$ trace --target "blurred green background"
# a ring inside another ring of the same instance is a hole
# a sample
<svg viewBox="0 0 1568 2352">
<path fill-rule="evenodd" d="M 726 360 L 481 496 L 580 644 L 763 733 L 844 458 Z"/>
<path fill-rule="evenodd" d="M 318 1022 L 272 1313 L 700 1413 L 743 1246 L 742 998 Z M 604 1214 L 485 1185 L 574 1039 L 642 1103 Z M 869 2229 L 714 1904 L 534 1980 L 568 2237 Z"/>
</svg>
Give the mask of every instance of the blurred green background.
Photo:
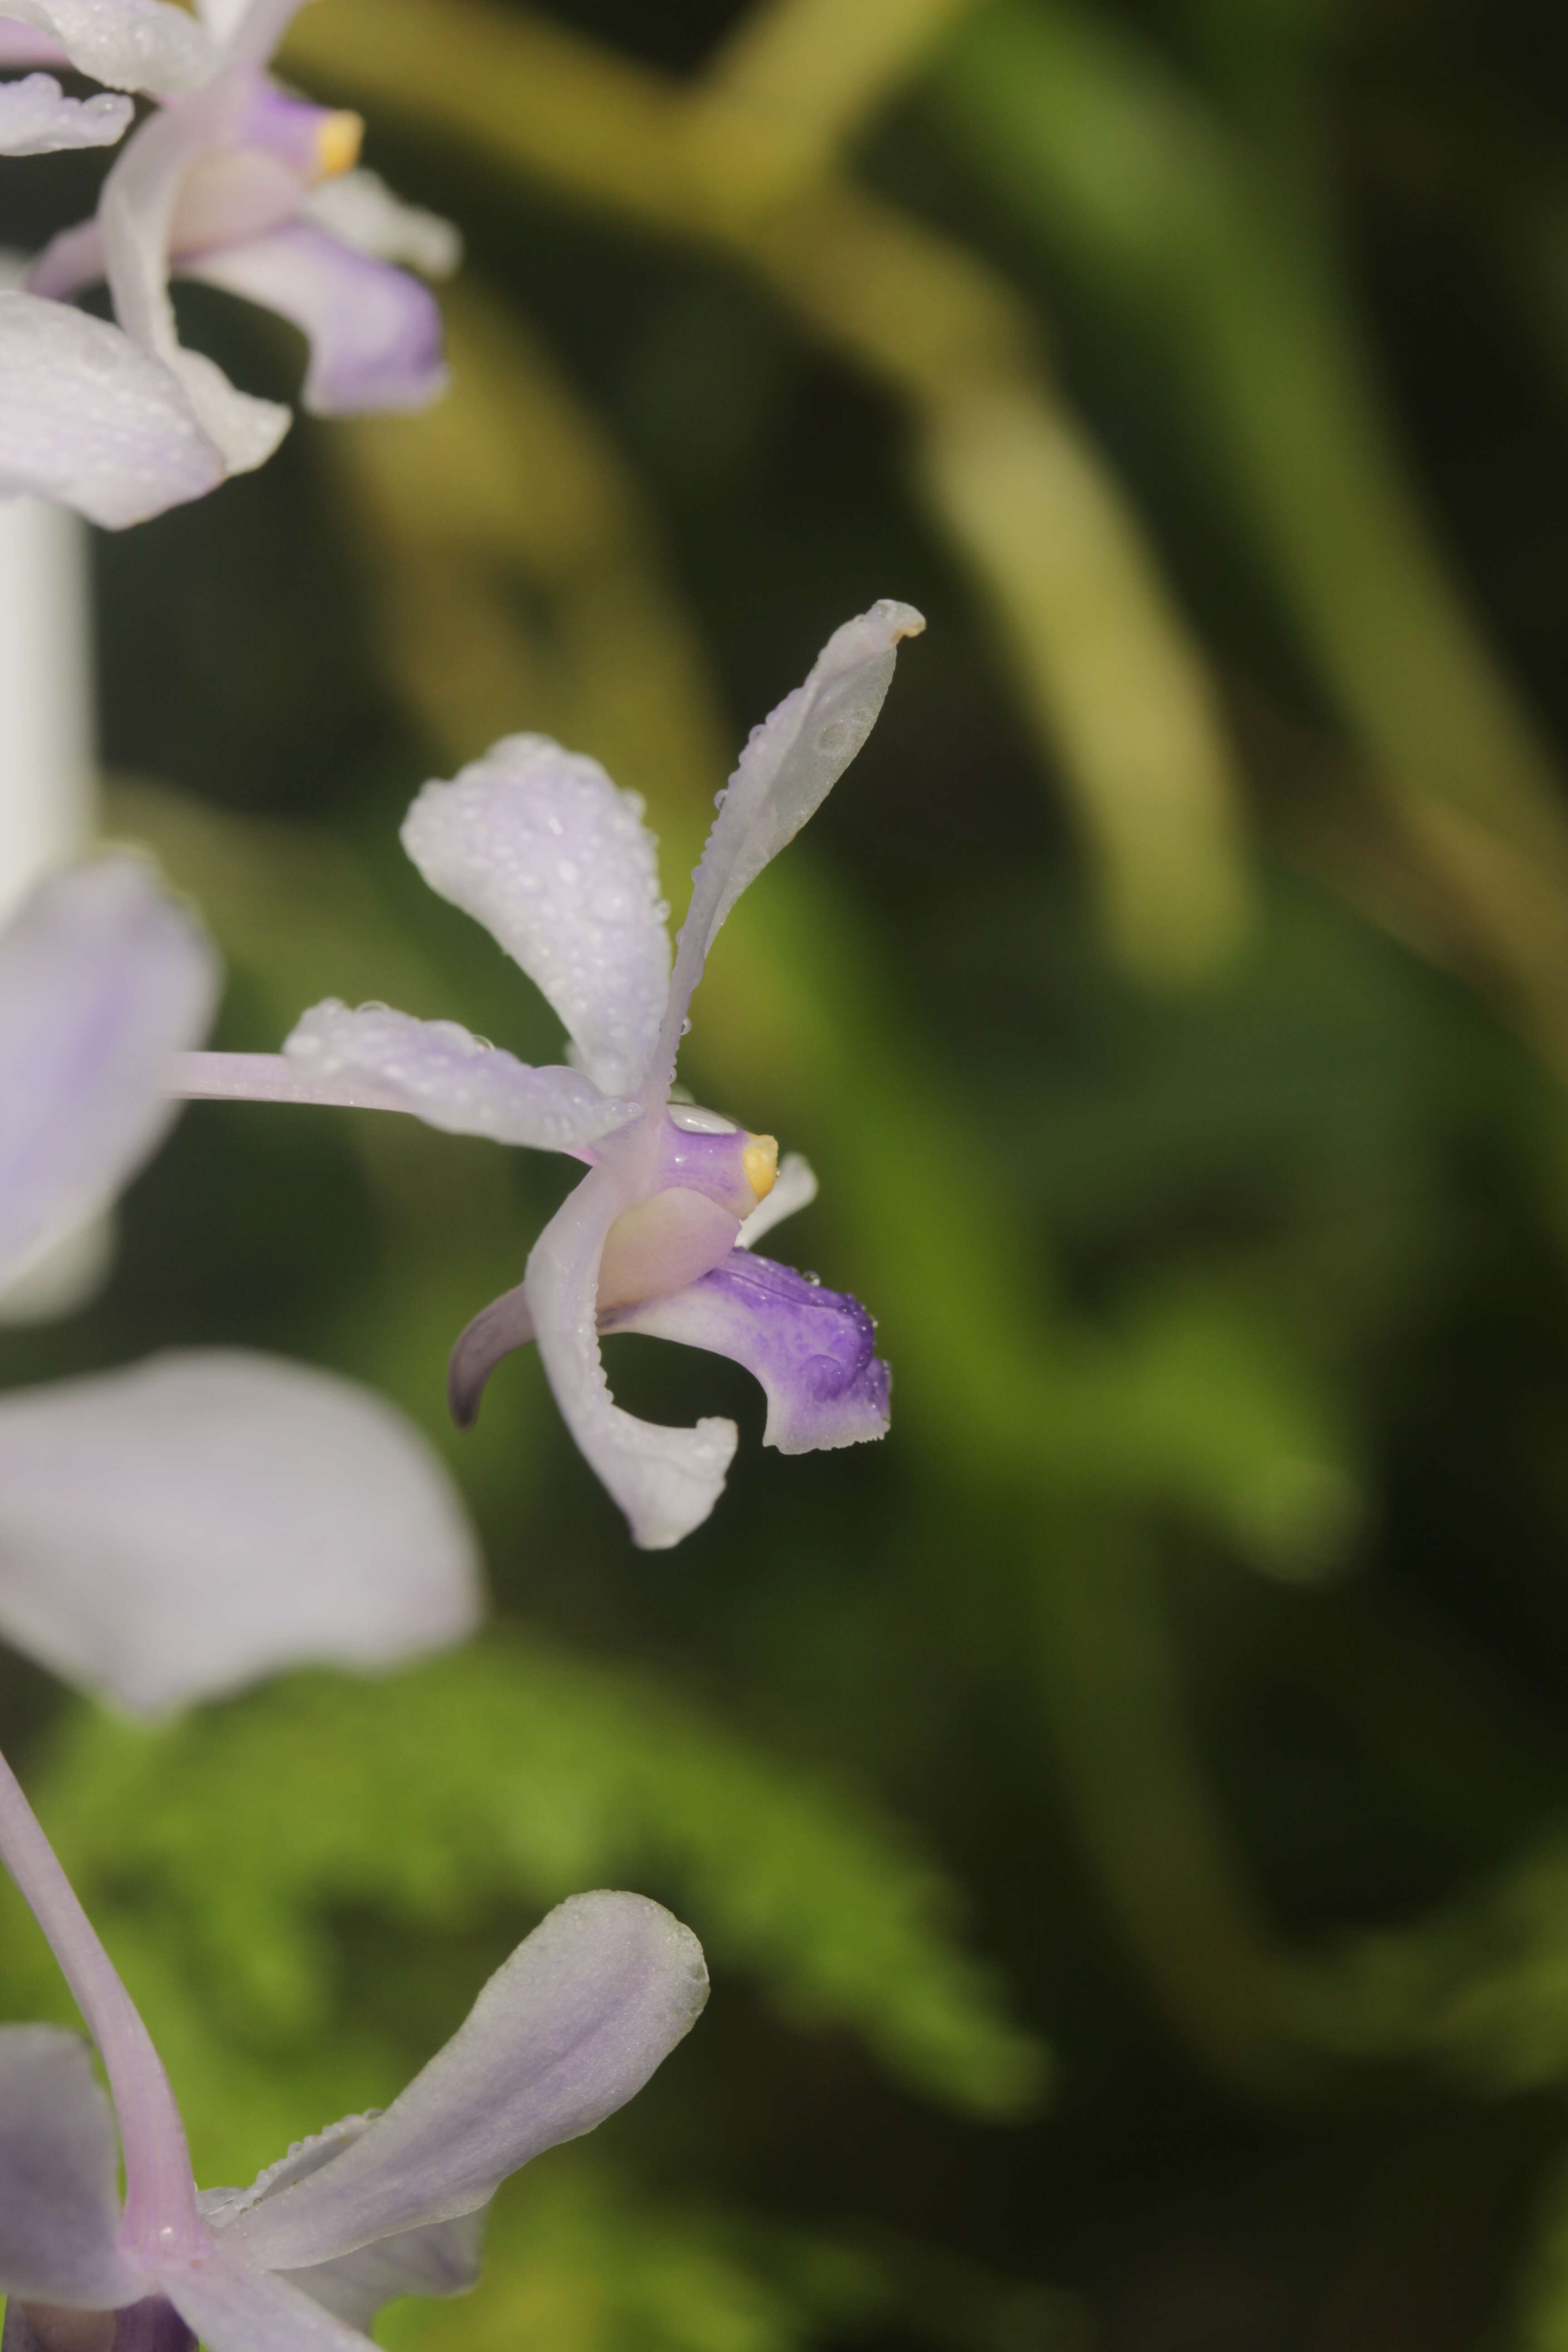
<svg viewBox="0 0 1568 2352">
<path fill-rule="evenodd" d="M 1568 33 L 1538 0 L 321 0 L 300 19 L 286 69 L 370 121 L 367 161 L 463 228 L 469 260 L 447 296 L 455 389 L 426 419 L 300 425 L 266 471 L 98 550 L 109 814 L 204 905 L 230 966 L 219 1044 L 268 1050 L 316 997 L 380 998 L 555 1059 L 555 1024 L 485 936 L 423 889 L 395 844 L 412 791 L 512 730 L 554 732 L 647 795 L 676 906 L 733 751 L 843 617 L 889 593 L 927 612 L 870 744 L 807 835 L 748 895 L 713 957 L 682 1071 L 699 1097 L 810 1155 L 823 1191 L 776 1252 L 867 1298 L 896 1373 L 886 1444 L 788 1462 L 760 1449 L 761 1399 L 721 1360 L 624 1339 L 609 1351 L 617 1395 L 657 1419 L 731 1412 L 743 1444 L 714 1519 L 672 1556 L 637 1556 L 523 1356 L 503 1368 L 468 1438 L 443 1424 L 444 1355 L 468 1315 L 512 1280 L 571 1171 L 393 1119 L 199 1105 L 126 1202 L 112 1286 L 70 1322 L 0 1338 L 0 1373 L 33 1381 L 180 1341 L 282 1348 L 378 1383 L 444 1445 L 486 1536 L 496 1621 L 476 1649 L 378 1685 L 303 1675 L 153 1733 L 113 1722 L 8 1658 L 0 1683 L 30 1790 L 171 2063 L 203 2180 L 238 2179 L 335 2115 L 390 2097 L 549 1902 L 602 1882 L 660 1895 L 703 1937 L 717 1988 L 703 2024 L 627 2113 L 505 2192 L 477 2295 L 387 2315 L 395 2352 L 1407 2352 L 1568 2347 Z M 259 314 L 193 294 L 184 327 L 250 387 L 288 396 L 300 355 Z M 0 2008 L 63 2014 L 64 1995 L 12 1899 L 0 1948 Z M 10 233 L 31 243 L 81 206 L 92 173 L 76 158 L 27 166 Z"/>
</svg>

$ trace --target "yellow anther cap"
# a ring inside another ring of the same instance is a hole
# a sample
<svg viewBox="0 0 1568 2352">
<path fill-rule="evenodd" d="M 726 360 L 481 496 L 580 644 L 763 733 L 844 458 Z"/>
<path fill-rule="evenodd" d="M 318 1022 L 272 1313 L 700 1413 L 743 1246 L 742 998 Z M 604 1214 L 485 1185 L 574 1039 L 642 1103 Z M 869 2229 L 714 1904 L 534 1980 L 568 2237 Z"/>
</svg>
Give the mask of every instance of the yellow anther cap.
<svg viewBox="0 0 1568 2352">
<path fill-rule="evenodd" d="M 331 113 L 321 125 L 317 133 L 317 172 L 321 179 L 340 177 L 353 168 L 359 161 L 364 129 L 363 118 L 353 111 L 341 110 Z"/>
<path fill-rule="evenodd" d="M 777 1139 L 772 1136 L 750 1135 L 742 1153 L 742 1167 L 756 1199 L 760 1202 L 772 1190 L 777 1175 L 779 1152 Z"/>
</svg>

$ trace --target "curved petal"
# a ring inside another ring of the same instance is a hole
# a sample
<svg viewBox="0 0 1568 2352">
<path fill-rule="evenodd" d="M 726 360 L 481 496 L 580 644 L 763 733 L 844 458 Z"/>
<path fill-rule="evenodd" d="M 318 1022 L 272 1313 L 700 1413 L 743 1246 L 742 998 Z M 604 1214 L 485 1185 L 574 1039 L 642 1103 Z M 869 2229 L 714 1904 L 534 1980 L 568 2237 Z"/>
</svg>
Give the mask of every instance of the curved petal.
<svg viewBox="0 0 1568 2352">
<path fill-rule="evenodd" d="M 596 1302 L 599 1329 L 606 1328 L 615 1308 L 626 1307 L 648 1296 L 683 1287 L 722 1261 L 737 1243 L 741 1230 L 734 1216 L 706 1196 L 678 1187 L 660 1191 L 620 1214 L 609 1230 L 600 1261 Z M 466 1325 L 448 1360 L 447 1399 L 451 1417 L 459 1428 L 473 1425 L 489 1374 L 505 1357 L 534 1340 L 536 1333 L 525 1282 L 501 1294 Z"/>
<path fill-rule="evenodd" d="M 708 1517 L 721 1491 L 738 1436 L 734 1423 L 712 1417 L 684 1430 L 646 1423 L 615 1406 L 601 1359 L 596 1330 L 596 1305 L 601 1259 L 606 1236 L 626 1203 L 623 1189 L 611 1169 L 596 1167 L 576 1188 L 542 1234 L 528 1261 L 523 1288 L 547 1377 L 560 1410 L 581 1452 L 627 1517 L 634 1541 L 643 1549 L 669 1549 Z"/>
<path fill-rule="evenodd" d="M 110 2105 L 95 2075 L 87 2042 L 75 2032 L 43 2024 L 0 2026 L 0 2292 L 27 2300 L 103 2310 L 138 2300 L 145 2284 L 118 2252 L 117 2136 Z"/>
<path fill-rule="evenodd" d="M 58 81 L 49 74 L 37 73 L 0 85 L 0 153 L 10 155 L 39 154 L 63 149 L 108 146 L 118 142 L 133 120 L 134 109 L 130 98 L 100 92 L 84 100 L 65 97 Z"/>
<path fill-rule="evenodd" d="M 834 633 L 806 679 L 753 731 L 724 793 L 693 881 L 690 904 L 681 932 L 656 1067 L 669 1081 L 685 1015 L 713 939 L 741 893 L 808 820 L 863 745 L 878 716 L 892 678 L 898 643 L 924 630 L 923 617 L 912 607 L 886 598 Z"/>
<path fill-rule="evenodd" d="M 0 936 L 0 1278 L 17 1276 L 58 1239 L 105 1205 L 154 1149 L 174 1116 L 167 1082 L 175 1050 L 203 1034 L 217 990 L 215 959 L 204 935 L 140 865 L 128 857 L 106 857 L 43 883 Z"/>
<path fill-rule="evenodd" d="M 355 251 L 320 227 L 299 223 L 250 240 L 222 245 L 180 262 L 180 273 L 204 280 L 278 312 L 301 330 L 310 341 L 310 356 L 302 395 L 307 410 L 326 415 L 423 408 L 441 394 L 447 383 L 440 310 L 426 286 L 405 271 Z"/>
<path fill-rule="evenodd" d="M 455 225 L 438 215 L 402 202 L 374 171 L 358 167 L 310 189 L 300 202 L 300 214 L 342 243 L 367 257 L 416 269 L 426 278 L 440 279 L 452 276 L 462 261 L 462 236 Z"/>
<path fill-rule="evenodd" d="M 491 1301 L 468 1322 L 454 1345 L 448 1360 L 447 1388 L 448 1410 L 454 1423 L 462 1430 L 472 1426 L 476 1421 L 485 1388 L 493 1370 L 505 1357 L 533 1342 L 536 1335 L 531 1312 L 527 1303 L 526 1284 L 519 1284 Z"/>
<path fill-rule="evenodd" d="M 814 1171 L 802 1154 L 785 1153 L 770 1192 L 742 1222 L 736 1245 L 748 1250 L 777 1224 L 814 1202 L 819 1188 Z"/>
<path fill-rule="evenodd" d="M 184 1097 L 321 1105 L 395 1111 L 417 1117 L 445 1131 L 481 1135 L 505 1143 L 578 1153 L 592 1142 L 643 1116 L 637 1103 L 605 1097 L 582 1073 L 559 1066 L 534 1069 L 451 1023 L 420 1021 L 377 1005 L 351 1009 L 331 999 L 305 1013 L 279 1055 L 188 1052 L 177 1057 L 172 1083 Z"/>
<path fill-rule="evenodd" d="M 210 36 L 184 9 L 159 0 L 5 0 L 4 16 L 52 38 L 74 68 L 111 88 L 170 96 L 194 90 L 210 78 L 218 58 Z"/>
<path fill-rule="evenodd" d="M 120 529 L 204 495 L 224 478 L 225 464 L 177 378 L 116 328 L 98 319 L 26 292 L 0 290 L 0 496 L 31 492 L 67 504 L 105 528 Z"/>
<path fill-rule="evenodd" d="M 234 1350 L 163 1354 L 128 1370 L 58 1383 L 0 1399 L 0 1627 L 12 1641 L 63 1675 L 147 1714 L 230 1690 L 286 1664 L 318 1661 L 377 1668 L 462 1638 L 480 1610 L 474 1541 L 452 1483 L 423 1437 L 395 1409 L 364 1389 L 314 1369 Z"/>
<path fill-rule="evenodd" d="M 504 739 L 450 782 L 428 782 L 415 801 L 402 828 L 403 845 L 428 885 L 485 926 L 547 997 L 574 1039 L 583 1065 L 605 1093 L 630 1093 L 644 1076 L 664 1010 L 670 968 L 654 840 L 641 823 L 643 804 L 637 795 L 619 792 L 596 761 L 567 753 L 547 738 L 522 735 Z"/>
<path fill-rule="evenodd" d="M 707 1973 L 697 1938 L 660 1906 L 635 1894 L 601 1891 L 574 1896 L 553 1910 L 489 1979 L 463 2026 L 391 2106 L 342 2154 L 311 2176 L 239 2216 L 226 2232 L 252 2259 L 291 2273 L 405 2231 L 453 2219 L 485 2205 L 503 2179 L 545 2149 L 588 2131 L 632 2097 L 693 2024 L 707 1998 Z"/>
<path fill-rule="evenodd" d="M 204 155 L 231 144 L 242 130 L 253 95 L 247 78 L 235 72 L 176 108 L 163 110 L 139 126 L 105 180 L 99 208 L 105 268 L 118 320 L 131 339 L 175 374 L 199 424 L 230 472 L 254 469 L 271 455 L 291 421 L 287 408 L 238 392 L 212 361 L 181 347 L 168 287 L 173 225 L 184 177 Z"/>
<path fill-rule="evenodd" d="M 834 1448 L 885 1436 L 889 1424 L 889 1367 L 874 1354 L 874 1322 L 854 1297 L 826 1289 L 794 1270 L 738 1248 L 725 1264 L 686 1288 L 605 1318 L 605 1330 L 638 1332 L 706 1349 L 742 1363 L 762 1384 L 769 1400 L 764 1442 L 789 1454 Z"/>
</svg>

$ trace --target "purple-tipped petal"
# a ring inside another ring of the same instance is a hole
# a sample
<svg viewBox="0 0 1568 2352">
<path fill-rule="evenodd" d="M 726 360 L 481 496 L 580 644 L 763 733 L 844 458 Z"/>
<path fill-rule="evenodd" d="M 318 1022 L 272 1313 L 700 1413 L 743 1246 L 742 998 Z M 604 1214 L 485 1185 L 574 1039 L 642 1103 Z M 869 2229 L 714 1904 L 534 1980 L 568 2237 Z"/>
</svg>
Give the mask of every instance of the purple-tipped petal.
<svg viewBox="0 0 1568 2352">
<path fill-rule="evenodd" d="M 392 2105 L 338 2156 L 300 2182 L 239 2215 L 222 2234 L 250 2260 L 293 2273 L 408 2230 L 452 2220 L 486 2205 L 502 2180 L 545 2149 L 588 2131 L 632 2097 L 693 2024 L 707 1998 L 707 1974 L 698 1939 L 660 1906 L 632 1893 L 600 1892 L 574 1896 L 553 1910 L 489 1980 L 464 2025 Z"/>
<path fill-rule="evenodd" d="M 664 1010 L 669 972 L 669 950 L 653 839 L 643 825 L 641 800 L 616 789 L 599 764 L 535 735 L 506 738 L 451 782 L 428 782 L 413 803 L 402 829 L 403 845 L 428 885 L 486 927 L 545 994 L 573 1037 L 583 1065 L 605 1093 L 633 1093 L 644 1076 Z"/>
<path fill-rule="evenodd" d="M 672 1076 L 682 1024 L 714 937 L 741 893 L 812 815 L 868 737 L 890 684 L 899 641 L 924 630 L 924 619 L 913 607 L 885 599 L 834 633 L 807 677 L 753 731 L 727 787 L 696 872 L 658 1045 L 658 1069 Z"/>
<path fill-rule="evenodd" d="M 215 959 L 204 935 L 137 861 L 107 856 L 45 882 L 0 935 L 0 1278 L 18 1276 L 58 1238 L 106 1205 L 153 1150 L 174 1116 L 167 1084 L 175 1052 L 203 1034 L 217 991 Z"/>
<path fill-rule="evenodd" d="M 0 291 L 0 496 L 32 492 L 68 505 L 105 528 L 121 529 L 205 495 L 225 478 L 224 458 L 204 429 L 180 380 L 114 326 L 31 293 Z"/>
<path fill-rule="evenodd" d="M 145 2285 L 119 2253 L 118 2146 L 112 2110 L 95 2076 L 87 2042 L 76 2032 L 41 2024 L 0 2026 L 0 2291 L 18 2299 L 103 2311 L 137 2299 Z"/>
<path fill-rule="evenodd" d="M 228 1691 L 286 1665 L 313 1661 L 376 1669 L 462 1639 L 480 1612 L 474 1538 L 450 1479 L 424 1439 L 395 1409 L 371 1392 L 318 1370 L 235 1350 L 165 1354 L 129 1370 L 57 1383 L 0 1399 L 0 1628 L 16 1645 L 68 1677 L 146 1714 Z"/>
<path fill-rule="evenodd" d="M 129 97 L 100 93 L 83 100 L 66 97 L 53 76 L 35 72 L 19 80 L 0 84 L 0 154 L 21 156 L 54 152 L 63 149 L 108 146 L 118 142 L 133 120 L 134 107 Z"/>
<path fill-rule="evenodd" d="M 605 1318 L 605 1331 L 631 1331 L 693 1345 L 729 1357 L 749 1370 L 763 1387 L 769 1403 L 763 1441 L 787 1454 L 835 1448 L 883 1436 L 889 1425 L 889 1367 L 874 1354 L 874 1320 L 858 1300 L 814 1284 L 793 1269 L 738 1248 L 725 1263 L 686 1288 Z"/>
<path fill-rule="evenodd" d="M 209 33 L 184 9 L 161 0 L 5 0 L 5 16 L 57 44 L 61 56 L 81 72 L 115 89 L 168 96 L 194 90 L 212 76 L 218 53 Z"/>
<path fill-rule="evenodd" d="M 306 409 L 325 415 L 422 409 L 440 395 L 447 383 L 440 310 L 420 280 L 384 262 L 360 254 L 316 226 L 300 223 L 247 241 L 219 245 L 179 263 L 182 274 L 197 278 L 276 311 L 298 326 L 309 339 L 310 356 L 302 395 Z"/>
<path fill-rule="evenodd" d="M 610 1168 L 592 1170 L 542 1232 L 528 1261 L 524 1288 L 544 1369 L 560 1410 L 579 1449 L 628 1519 L 634 1541 L 643 1549 L 670 1549 L 709 1517 L 721 1493 L 739 1434 L 733 1423 L 717 1418 L 703 1419 L 692 1429 L 646 1423 L 615 1405 L 597 1345 L 596 1312 L 601 1260 L 607 1234 L 626 1205 L 624 1190 Z"/>
</svg>

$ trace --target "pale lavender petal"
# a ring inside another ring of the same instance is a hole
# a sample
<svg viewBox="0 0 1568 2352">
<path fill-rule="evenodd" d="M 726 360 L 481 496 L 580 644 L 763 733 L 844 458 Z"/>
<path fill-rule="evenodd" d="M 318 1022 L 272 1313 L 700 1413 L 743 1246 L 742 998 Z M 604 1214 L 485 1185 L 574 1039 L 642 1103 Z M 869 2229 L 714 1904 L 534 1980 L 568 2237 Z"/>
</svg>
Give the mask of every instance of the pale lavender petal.
<svg viewBox="0 0 1568 2352">
<path fill-rule="evenodd" d="M 292 2273 L 405 2231 L 456 2218 L 484 2206 L 504 2179 L 545 2149 L 590 2130 L 634 2095 L 693 2024 L 707 1998 L 707 1974 L 698 1939 L 660 1906 L 632 1893 L 600 1892 L 574 1896 L 553 1910 L 490 1979 L 461 2029 L 391 2106 L 338 2157 L 290 2189 L 240 2215 L 223 2233 L 255 2260 Z"/>
<path fill-rule="evenodd" d="M 37 72 L 0 85 L 0 155 L 31 155 L 71 148 L 100 147 L 117 143 L 133 121 L 134 108 L 130 98 L 100 92 L 84 100 L 66 97 L 53 76 Z"/>
<path fill-rule="evenodd" d="M 69 60 L 58 40 L 48 34 L 35 27 L 0 19 L 0 68 L 12 68 L 40 67 L 58 68 L 69 65 Z"/>
<path fill-rule="evenodd" d="M 782 1160 L 772 1189 L 741 1223 L 736 1245 L 749 1250 L 773 1227 L 814 1202 L 819 1190 L 816 1177 L 803 1154 L 788 1153 Z"/>
<path fill-rule="evenodd" d="M 708 1418 L 689 1429 L 645 1423 L 614 1404 L 600 1354 L 595 1317 L 601 1259 L 609 1231 L 627 1205 L 623 1189 L 611 1169 L 596 1168 L 576 1188 L 543 1231 L 528 1261 L 524 1289 L 547 1379 L 578 1448 L 627 1517 L 634 1541 L 642 1549 L 669 1549 L 708 1517 L 721 1491 L 739 1433 L 731 1422 Z"/>
<path fill-rule="evenodd" d="M 319 227 L 300 223 L 247 242 L 221 245 L 179 263 L 180 271 L 273 310 L 300 328 L 309 339 L 310 353 L 302 397 L 307 411 L 326 415 L 425 408 L 447 386 L 440 310 L 426 288 L 408 273 L 355 252 Z"/>
<path fill-rule="evenodd" d="M 505 1357 L 531 1343 L 535 1337 L 534 1320 L 527 1301 L 526 1284 L 519 1284 L 487 1305 L 465 1328 L 452 1349 L 447 1367 L 447 1401 L 450 1416 L 458 1428 L 469 1428 L 477 1419 L 483 1392 L 492 1371 Z"/>
<path fill-rule="evenodd" d="M 172 1352 L 124 1371 L 65 1381 L 0 1398 L 0 1628 L 14 1643 L 66 1675 L 145 1714 L 228 1691 L 286 1665 L 312 1661 L 377 1669 L 458 1640 L 472 1629 L 480 1610 L 474 1540 L 453 1484 L 424 1438 L 390 1405 L 366 1390 L 315 1369 L 238 1351 Z"/>
<path fill-rule="evenodd" d="M 95 2077 L 88 2044 L 80 2035 L 52 2025 L 0 2026 L 0 2292 L 17 2298 L 102 2310 L 136 2299 L 144 2286 L 119 2252 L 118 2143 L 111 2106 Z"/>
<path fill-rule="evenodd" d="M 195 2264 L 169 2268 L 160 2280 L 166 2294 L 208 2352 L 372 2352 L 370 2341 L 288 2280 L 247 2263 L 219 2239 Z"/>
<path fill-rule="evenodd" d="M 245 76 L 226 73 L 211 88 L 146 120 L 129 141 L 105 180 L 99 208 L 107 274 L 117 318 L 131 339 L 176 375 L 200 426 L 231 472 L 253 469 L 271 455 L 291 421 L 287 408 L 241 394 L 209 359 L 181 347 L 169 291 L 170 255 L 177 205 L 185 176 L 204 156 L 226 149 L 244 124 L 251 93 Z"/>
<path fill-rule="evenodd" d="M 453 275 L 462 259 L 462 238 L 456 226 L 440 215 L 401 201 L 376 173 L 362 167 L 338 175 L 306 192 L 300 213 L 342 243 L 371 257 L 416 269 L 426 278 L 441 279 Z"/>
<path fill-rule="evenodd" d="M 103 279 L 106 269 L 101 226 L 95 215 L 58 233 L 34 259 L 26 275 L 26 290 L 58 304 Z"/>
<path fill-rule="evenodd" d="M 605 1331 L 632 1331 L 696 1346 L 731 1358 L 749 1370 L 764 1388 L 769 1404 L 763 1441 L 788 1454 L 838 1447 L 883 1436 L 889 1425 L 889 1368 L 874 1354 L 874 1319 L 853 1297 L 826 1289 L 788 1267 L 737 1249 L 727 1262 L 682 1290 L 604 1318 Z"/>
<path fill-rule="evenodd" d="M 506 738 L 451 782 L 428 782 L 412 805 L 402 829 L 403 845 L 428 885 L 485 925 L 546 995 L 574 1039 L 583 1065 L 606 1094 L 632 1093 L 646 1075 L 667 996 L 670 958 L 653 838 L 643 826 L 641 799 L 617 790 L 597 762 L 535 735 Z"/>
<path fill-rule="evenodd" d="M 167 1087 L 174 1053 L 203 1034 L 217 992 L 215 958 L 202 932 L 137 861 L 107 856 L 43 883 L 0 935 L 0 1277 L 17 1276 L 56 1241 L 105 1206 L 153 1150 L 174 1116 Z"/>
<path fill-rule="evenodd" d="M 834 633 L 807 678 L 752 733 L 728 785 L 693 880 L 690 904 L 679 940 L 668 1005 L 659 1040 L 658 1068 L 671 1076 L 683 1022 L 714 936 L 742 892 L 811 816 L 867 740 L 890 685 L 899 641 L 924 630 L 923 617 L 910 605 L 885 599 Z"/>
<path fill-rule="evenodd" d="M 163 0 L 5 0 L 4 16 L 57 43 L 65 58 L 84 74 L 121 90 L 146 90 L 164 97 L 192 90 L 211 78 L 218 55 L 209 34 L 185 11 Z"/>
<path fill-rule="evenodd" d="M 482 2208 L 455 2219 L 399 2232 L 324 2263 L 283 2274 L 314 2300 L 351 2326 L 368 2332 L 381 2305 L 398 2295 L 447 2296 L 467 2291 L 476 2283 L 479 2270 L 486 2210 Z M 374 2114 L 350 2116 L 291 2147 L 288 2155 L 266 2169 L 249 2189 L 220 2189 L 203 2193 L 198 2201 L 203 2217 L 220 2232 L 240 2214 L 313 2174 L 366 2130 Z"/>
<path fill-rule="evenodd" d="M 104 528 L 120 529 L 205 494 L 224 478 L 225 464 L 177 377 L 109 323 L 29 293 L 0 290 L 0 496 L 32 492 L 72 507 Z"/>
<path fill-rule="evenodd" d="M 285 1044 L 284 1056 L 308 1082 L 366 1081 L 396 1100 L 396 1106 L 447 1131 L 484 1135 L 514 1145 L 574 1152 L 643 1116 L 637 1102 L 605 1097 L 584 1074 L 563 1066 L 531 1066 L 475 1037 L 455 1022 L 424 1022 L 377 1004 L 353 1009 L 330 999 L 304 1014 Z"/>
</svg>

